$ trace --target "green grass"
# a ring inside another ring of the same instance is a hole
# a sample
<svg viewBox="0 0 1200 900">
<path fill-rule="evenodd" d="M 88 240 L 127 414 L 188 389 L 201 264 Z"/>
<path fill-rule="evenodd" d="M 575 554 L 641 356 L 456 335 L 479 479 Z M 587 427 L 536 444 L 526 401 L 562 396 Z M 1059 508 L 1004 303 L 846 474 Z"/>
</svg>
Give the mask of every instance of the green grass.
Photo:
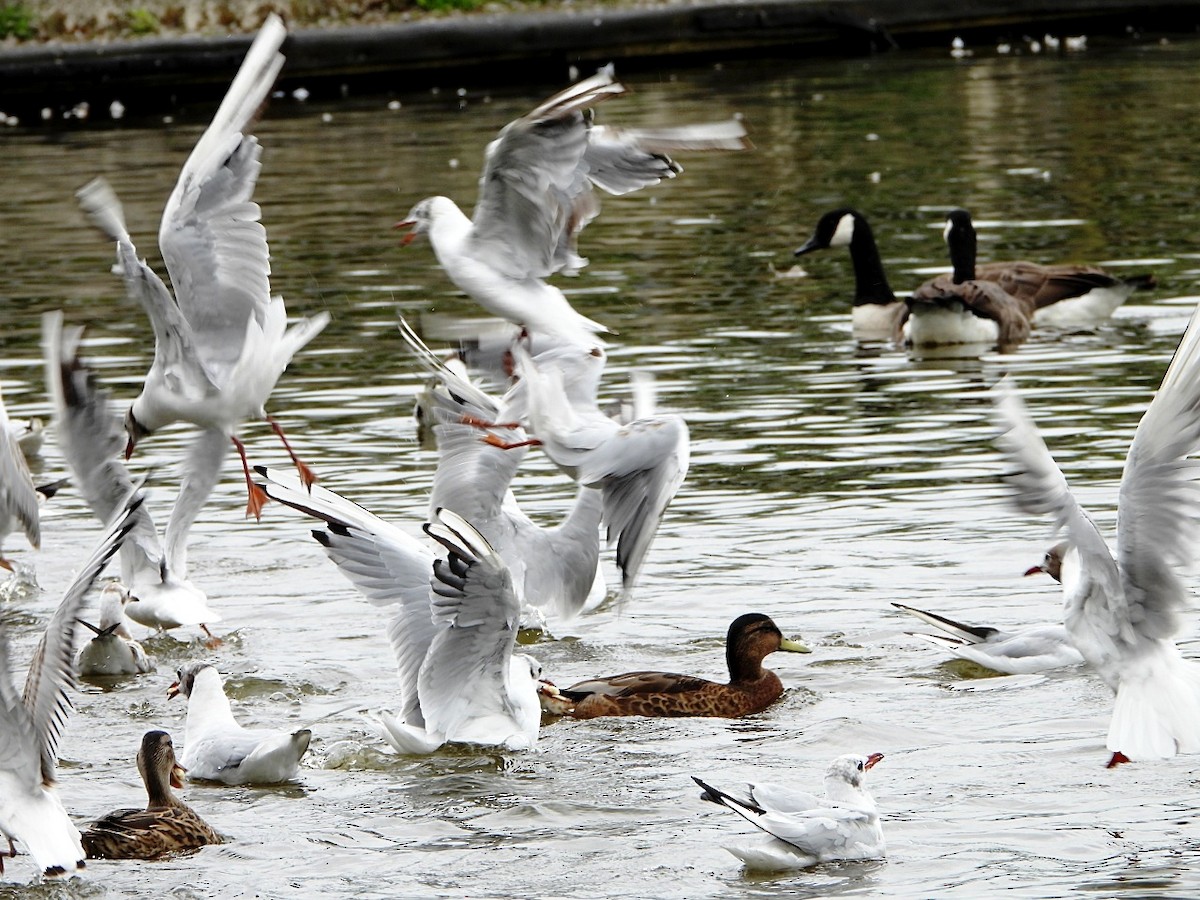
<svg viewBox="0 0 1200 900">
<path fill-rule="evenodd" d="M 0 3 L 0 39 L 12 36 L 22 40 L 32 38 L 35 33 L 32 10 L 23 4 L 19 3 Z"/>
</svg>

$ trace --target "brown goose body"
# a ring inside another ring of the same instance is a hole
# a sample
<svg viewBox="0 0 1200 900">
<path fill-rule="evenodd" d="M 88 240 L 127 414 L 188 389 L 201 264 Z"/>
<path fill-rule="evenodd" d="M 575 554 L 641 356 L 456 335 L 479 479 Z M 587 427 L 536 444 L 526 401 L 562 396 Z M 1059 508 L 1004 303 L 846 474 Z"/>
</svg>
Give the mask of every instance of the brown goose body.
<svg viewBox="0 0 1200 900">
<path fill-rule="evenodd" d="M 761 665 L 766 654 L 782 649 L 806 652 L 807 648 L 785 639 L 773 621 L 763 614 L 746 614 L 731 624 L 725 645 L 731 680 L 724 684 L 693 676 L 666 672 L 640 671 L 582 681 L 568 688 L 544 690 L 541 696 L 543 709 L 552 713 L 582 719 L 611 716 L 684 717 L 738 717 L 760 712 L 781 696 L 784 687 L 777 675 Z"/>
<path fill-rule="evenodd" d="M 157 859 L 175 853 L 191 851 L 206 845 L 223 843 L 222 837 L 193 810 L 174 795 L 170 788 L 183 786 L 178 774 L 183 771 L 176 761 L 170 735 L 161 731 L 152 731 L 145 734 L 138 756 L 138 765 L 147 789 L 148 801 L 146 809 L 123 809 L 112 812 L 91 823 L 82 835 L 83 846 L 88 859 Z"/>
</svg>

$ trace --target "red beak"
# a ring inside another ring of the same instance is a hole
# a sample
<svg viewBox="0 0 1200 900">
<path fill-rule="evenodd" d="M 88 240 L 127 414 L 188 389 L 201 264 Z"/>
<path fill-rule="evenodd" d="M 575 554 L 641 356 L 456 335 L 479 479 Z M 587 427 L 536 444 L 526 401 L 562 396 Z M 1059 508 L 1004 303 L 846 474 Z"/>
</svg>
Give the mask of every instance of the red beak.
<svg viewBox="0 0 1200 900">
<path fill-rule="evenodd" d="M 1026 577 L 1032 575 L 1045 572 L 1044 566 L 1040 565 L 1036 565 L 1031 567 L 1022 574 Z"/>
<path fill-rule="evenodd" d="M 885 758 L 882 753 L 871 753 L 868 757 L 864 765 L 864 770 L 869 770 L 876 764 Z"/>
<path fill-rule="evenodd" d="M 412 242 L 417 236 L 416 231 L 411 231 L 403 236 L 400 242 L 401 246 L 406 246 Z M 411 228 L 415 226 L 416 222 L 412 220 L 406 220 L 395 223 L 393 229 Z"/>
</svg>

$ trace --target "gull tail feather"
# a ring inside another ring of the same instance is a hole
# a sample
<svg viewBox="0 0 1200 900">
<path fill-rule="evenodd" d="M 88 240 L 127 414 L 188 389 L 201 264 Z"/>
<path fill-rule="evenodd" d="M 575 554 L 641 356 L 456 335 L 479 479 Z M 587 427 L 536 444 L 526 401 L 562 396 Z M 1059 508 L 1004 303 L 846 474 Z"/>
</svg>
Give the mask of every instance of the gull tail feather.
<svg viewBox="0 0 1200 900">
<path fill-rule="evenodd" d="M 1148 668 L 1123 678 L 1118 688 L 1107 740 L 1108 750 L 1121 753 L 1133 761 L 1171 758 L 1178 753 L 1200 752 L 1200 665 L 1180 657 L 1174 646 L 1149 662 Z"/>
</svg>

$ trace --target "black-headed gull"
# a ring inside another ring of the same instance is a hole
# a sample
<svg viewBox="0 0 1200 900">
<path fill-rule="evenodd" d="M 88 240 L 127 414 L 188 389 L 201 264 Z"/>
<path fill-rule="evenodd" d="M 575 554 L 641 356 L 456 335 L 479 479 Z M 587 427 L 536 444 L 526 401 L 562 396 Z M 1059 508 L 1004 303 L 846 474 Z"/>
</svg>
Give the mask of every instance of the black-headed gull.
<svg viewBox="0 0 1200 900">
<path fill-rule="evenodd" d="M 153 671 L 154 666 L 139 642 L 133 639 L 125 623 L 124 608 L 129 596 L 127 591 L 120 583 L 111 582 L 102 590 L 99 606 L 99 625 L 94 625 L 82 618 L 78 621 L 94 634 L 77 652 L 74 663 L 77 676 L 82 678 L 133 675 Z"/>
<path fill-rule="evenodd" d="M 40 523 L 38 495 L 14 429 L 10 428 L 7 413 L 0 396 L 0 568 L 14 570 L 14 564 L 3 556 L 2 547 L 4 538 L 18 528 L 24 533 L 28 541 L 36 550 L 40 545 Z"/>
<path fill-rule="evenodd" d="M 693 776 L 693 780 L 703 789 L 702 799 L 727 807 L 774 838 L 766 844 L 752 847 L 732 846 L 726 848 L 750 869 L 776 871 L 804 868 L 823 862 L 878 859 L 885 855 L 886 846 L 875 801 L 863 785 L 865 774 L 884 757 L 879 752 L 867 756 L 843 755 L 832 762 L 824 778 L 824 798 L 775 784 L 750 784 L 748 799 L 735 797 Z"/>
<path fill-rule="evenodd" d="M 222 837 L 193 810 L 174 795 L 171 788 L 182 788 L 183 767 L 178 764 L 170 735 L 163 731 L 153 730 L 144 734 L 137 756 L 137 763 L 147 794 L 147 806 L 143 809 L 121 809 L 107 814 L 89 824 L 81 837 L 88 859 L 158 859 L 173 853 L 180 853 L 223 842 Z"/>
<path fill-rule="evenodd" d="M 192 662 L 178 669 L 176 681 L 167 689 L 169 699 L 181 694 L 187 700 L 187 711 L 182 762 L 190 778 L 235 785 L 280 783 L 294 778 L 298 772 L 300 759 L 310 746 L 311 729 L 283 730 L 243 727 L 234 719 L 220 674 L 210 663 Z"/>
<path fill-rule="evenodd" d="M 509 406 L 519 405 L 533 438 L 507 441 L 490 434 L 485 440 L 507 450 L 533 444 L 541 445 L 549 458 L 580 484 L 601 489 L 604 499 L 603 517 L 610 543 L 617 543 L 617 562 L 622 574 L 622 597 L 631 596 L 644 560 L 665 512 L 687 473 L 690 451 L 688 426 L 682 417 L 672 414 L 648 415 L 623 424 L 603 414 L 596 404 L 596 394 L 606 358 L 603 348 L 565 344 L 532 358 L 519 340 L 512 348 L 519 380 L 509 396 L 516 396 Z"/>
<path fill-rule="evenodd" d="M 0 626 L 0 834 L 7 838 L 10 857 L 15 855 L 14 840 L 22 842 L 45 878 L 67 875 L 85 866 L 79 832 L 66 813 L 54 789 L 56 782 L 57 749 L 71 706 L 69 691 L 74 686 L 73 657 L 77 617 L 90 587 L 133 526 L 133 513 L 143 501 L 139 493 L 131 496 L 82 565 L 50 619 L 30 663 L 23 691 L 18 691 L 14 683 L 11 651 L 5 630 Z"/>
<path fill-rule="evenodd" d="M 599 568 L 600 547 L 599 530 L 604 505 L 601 491 L 580 485 L 568 515 L 555 527 L 541 527 L 520 509 L 510 487 L 526 451 L 522 448 L 503 450 L 480 438 L 487 434 L 508 442 L 525 440 L 525 431 L 511 422 L 504 428 L 486 427 L 504 418 L 502 404 L 439 359 L 402 320 L 401 331 L 419 359 L 433 375 L 437 385 L 428 392 L 425 410 L 432 422 L 438 448 L 438 463 L 431 490 L 429 516 L 439 507 L 455 510 L 478 530 L 507 565 L 522 603 L 536 608 L 536 615 L 567 621 L 604 596 L 603 578 Z"/>
<path fill-rule="evenodd" d="M 996 408 L 1003 431 L 998 441 L 1016 471 L 1008 480 L 1019 508 L 1028 513 L 1053 515 L 1056 527 L 1065 529 L 1069 546 L 1061 556 L 1064 621 L 1073 644 L 1117 695 L 1107 738 L 1111 767 L 1121 762 L 1169 758 L 1179 753 L 1200 752 L 1200 664 L 1182 658 L 1174 639 L 1191 604 L 1188 589 L 1175 569 L 1195 561 L 1200 513 L 1196 463 L 1187 457 L 1200 449 L 1200 307 L 1192 317 L 1159 388 L 1141 420 L 1129 449 L 1118 495 L 1117 556 L 1115 560 L 1094 522 L 1076 501 L 1024 405 L 1007 378 L 996 386 Z"/>
<path fill-rule="evenodd" d="M 138 259 L 115 194 L 102 178 L 90 183 L 78 192 L 79 202 L 93 223 L 117 243 L 117 271 L 124 276 L 127 291 L 148 313 L 155 335 L 155 357 L 141 392 L 126 416 L 127 458 L 141 438 L 175 422 L 190 422 L 203 429 L 192 452 L 193 463 L 206 455 L 205 468 L 217 467 L 231 440 L 242 460 L 249 496 L 247 514 L 259 517 L 264 499 L 253 482 L 236 429 L 248 419 L 268 419 L 307 484 L 315 477 L 291 450 L 280 428 L 263 408 L 290 359 L 329 322 L 328 312 L 320 313 L 289 328 L 283 298 L 270 294 L 268 248 L 260 207 L 251 199 L 260 170 L 261 145 L 247 130 L 267 96 L 285 59 L 278 50 L 287 34 L 281 20 L 272 14 L 262 26 L 214 119 L 189 156 L 163 212 L 158 243 L 174 288 L 174 296 L 150 267 Z"/>
<path fill-rule="evenodd" d="M 471 525 L 450 510 L 438 510 L 424 529 L 448 555 L 437 558 L 429 546 L 342 497 L 315 484 L 308 493 L 288 474 L 257 467 L 270 497 L 329 523 L 326 530 L 312 532 L 339 569 L 374 605 L 396 609 L 386 628 L 399 666 L 400 706 L 398 714 L 380 713 L 384 737 L 399 753 L 431 753 L 446 743 L 480 744 L 516 750 L 531 749 L 537 741 L 541 716 L 537 693 L 540 667 L 531 656 L 514 652 L 521 610 L 510 574 L 498 555 Z"/>
<path fill-rule="evenodd" d="M 143 506 L 135 515 L 135 526 L 121 548 L 121 579 L 126 592 L 123 613 L 140 624 L 158 630 L 197 625 L 212 639 L 206 623 L 220 622 L 221 616 L 208 606 L 206 594 L 187 579 L 187 539 L 191 527 L 218 478 L 226 440 L 219 432 L 204 432 L 189 454 L 180 488 L 161 542 L 151 515 Z M 82 328 L 63 329 L 61 312 L 50 312 L 42 318 L 46 377 L 54 405 L 57 440 L 78 488 L 98 520 L 109 521 L 132 488 L 132 479 L 120 458 L 123 441 L 119 419 L 110 409 L 108 393 L 97 386 L 94 375 L 79 356 Z M 220 445 L 207 452 L 211 440 Z"/>
<path fill-rule="evenodd" d="M 1007 674 L 1027 674 L 1083 664 L 1083 657 L 1072 645 L 1065 626 L 1052 624 L 1032 626 L 1009 633 L 993 627 L 968 625 L 938 614 L 924 611 L 898 603 L 892 603 L 895 607 L 941 630 L 945 634 L 935 635 L 913 632 L 907 633 L 982 667 Z"/>
<path fill-rule="evenodd" d="M 487 149 L 476 206 L 471 219 L 448 197 L 436 196 L 420 201 L 396 227 L 410 227 L 405 244 L 418 234 L 427 234 L 442 268 L 456 285 L 490 312 L 540 335 L 557 335 L 579 343 L 595 343 L 594 334 L 607 328 L 573 310 L 562 291 L 543 280 L 556 272 L 576 270 L 587 263 L 576 252 L 576 234 L 599 212 L 592 186 L 618 196 L 674 177 L 681 169 L 665 153 L 691 149 L 742 149 L 749 146 L 744 126 L 738 121 L 653 130 L 613 129 L 592 125 L 583 111 L 626 91 L 609 66 L 540 103 L 534 110 L 506 125 Z"/>
</svg>

